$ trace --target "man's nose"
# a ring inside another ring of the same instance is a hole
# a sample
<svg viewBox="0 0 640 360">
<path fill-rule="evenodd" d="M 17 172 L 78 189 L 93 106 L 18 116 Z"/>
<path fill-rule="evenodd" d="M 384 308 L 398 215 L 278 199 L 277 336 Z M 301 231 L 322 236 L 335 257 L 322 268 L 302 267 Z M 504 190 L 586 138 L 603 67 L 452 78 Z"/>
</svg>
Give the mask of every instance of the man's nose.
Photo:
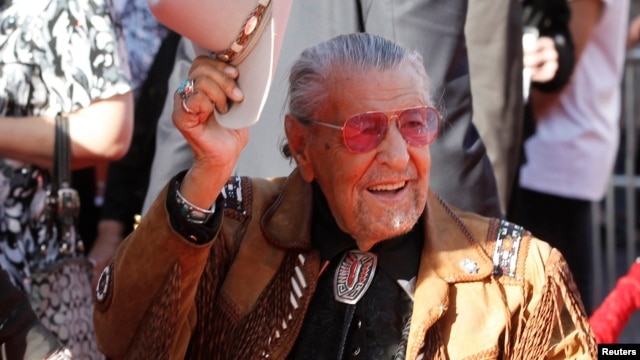
<svg viewBox="0 0 640 360">
<path fill-rule="evenodd" d="M 377 159 L 382 162 L 388 165 L 389 167 L 402 169 L 406 167 L 410 157 L 408 147 L 410 146 L 403 137 L 395 121 L 390 121 L 388 130 L 377 149 Z"/>
</svg>

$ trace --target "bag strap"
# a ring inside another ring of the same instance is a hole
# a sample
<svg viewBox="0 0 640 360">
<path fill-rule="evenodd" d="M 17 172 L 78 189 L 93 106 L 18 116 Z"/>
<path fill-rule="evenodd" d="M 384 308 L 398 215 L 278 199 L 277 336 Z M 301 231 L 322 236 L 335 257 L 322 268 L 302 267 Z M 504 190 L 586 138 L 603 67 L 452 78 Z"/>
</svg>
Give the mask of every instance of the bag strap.
<svg viewBox="0 0 640 360">
<path fill-rule="evenodd" d="M 70 154 L 70 141 L 68 129 L 69 123 L 68 117 L 65 116 L 59 113 L 55 119 L 55 130 L 54 153 L 53 172 L 52 177 L 51 190 L 52 194 L 57 193 L 60 188 L 71 187 Z"/>
<path fill-rule="evenodd" d="M 81 252 L 85 249 L 76 230 L 76 222 L 80 209 L 80 201 L 78 192 L 71 187 L 71 150 L 69 128 L 69 118 L 59 113 L 55 119 L 55 133 L 53 170 L 49 202 L 51 207 L 50 226 L 56 226 L 58 231 L 58 240 L 61 254 L 75 254 L 76 250 Z"/>
</svg>

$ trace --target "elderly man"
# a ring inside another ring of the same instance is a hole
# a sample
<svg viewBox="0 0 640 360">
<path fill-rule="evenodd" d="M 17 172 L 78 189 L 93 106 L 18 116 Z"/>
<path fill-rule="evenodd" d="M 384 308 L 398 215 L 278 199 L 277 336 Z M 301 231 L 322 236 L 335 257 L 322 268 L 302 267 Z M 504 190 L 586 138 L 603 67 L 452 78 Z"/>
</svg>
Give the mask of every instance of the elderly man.
<svg viewBox="0 0 640 360">
<path fill-rule="evenodd" d="M 112 263 L 104 270 L 98 287 L 95 321 L 101 350 L 110 358 L 322 359 L 326 358 L 407 359 L 513 358 L 522 359 L 595 357 L 595 343 L 571 276 L 562 255 L 515 224 L 461 212 L 447 205 L 429 189 L 430 160 L 429 145 L 437 136 L 441 119 L 429 96 L 429 82 L 420 55 L 370 33 L 342 35 L 304 51 L 290 71 L 289 112 L 284 122 L 288 143 L 284 149 L 298 165 L 289 177 L 272 180 L 229 177 L 248 138 L 248 129 L 234 130 L 219 126 L 212 109 L 226 113 L 229 100 L 242 101 L 234 80 L 238 74 L 230 65 L 205 57 L 196 58 L 189 73 L 195 88 L 190 97 L 175 97 L 173 120 L 194 151 L 194 165 L 169 183 L 136 230 L 120 247 Z"/>
</svg>

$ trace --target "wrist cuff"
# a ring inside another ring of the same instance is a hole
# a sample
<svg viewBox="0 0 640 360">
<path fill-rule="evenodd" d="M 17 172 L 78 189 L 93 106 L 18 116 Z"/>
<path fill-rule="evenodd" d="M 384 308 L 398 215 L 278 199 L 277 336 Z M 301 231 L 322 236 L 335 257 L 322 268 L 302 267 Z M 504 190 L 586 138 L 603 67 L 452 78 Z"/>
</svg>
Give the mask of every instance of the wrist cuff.
<svg viewBox="0 0 640 360">
<path fill-rule="evenodd" d="M 215 212 L 216 207 L 214 202 L 210 209 L 205 209 L 195 205 L 188 201 L 180 192 L 178 187 L 176 190 L 176 201 L 180 209 L 180 213 L 190 222 L 196 224 L 203 224 L 207 222 Z"/>
</svg>

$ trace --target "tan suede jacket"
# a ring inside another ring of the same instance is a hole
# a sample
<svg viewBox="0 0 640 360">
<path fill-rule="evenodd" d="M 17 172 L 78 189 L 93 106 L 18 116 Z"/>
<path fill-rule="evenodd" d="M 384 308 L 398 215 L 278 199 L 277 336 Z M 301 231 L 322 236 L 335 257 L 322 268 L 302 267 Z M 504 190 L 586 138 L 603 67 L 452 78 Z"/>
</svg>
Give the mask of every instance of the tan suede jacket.
<svg viewBox="0 0 640 360">
<path fill-rule="evenodd" d="M 110 359 L 285 359 L 294 344 L 321 271 L 319 253 L 311 248 L 312 188 L 295 171 L 289 177 L 271 180 L 241 178 L 242 201 L 232 208 L 225 208 L 220 232 L 206 245 L 197 245 L 181 237 L 171 228 L 165 204 L 168 189 L 163 191 L 137 229 L 123 243 L 101 281 L 106 289 L 96 303 L 94 318 L 99 347 Z M 518 244 L 510 274 L 498 271 L 493 259 L 510 249 L 503 245 L 495 252 L 501 221 L 454 210 L 430 192 L 424 216 L 425 236 L 416 286 L 406 358 L 445 359 L 596 359 L 596 344 L 567 265 L 559 252 L 525 232 Z"/>
</svg>

